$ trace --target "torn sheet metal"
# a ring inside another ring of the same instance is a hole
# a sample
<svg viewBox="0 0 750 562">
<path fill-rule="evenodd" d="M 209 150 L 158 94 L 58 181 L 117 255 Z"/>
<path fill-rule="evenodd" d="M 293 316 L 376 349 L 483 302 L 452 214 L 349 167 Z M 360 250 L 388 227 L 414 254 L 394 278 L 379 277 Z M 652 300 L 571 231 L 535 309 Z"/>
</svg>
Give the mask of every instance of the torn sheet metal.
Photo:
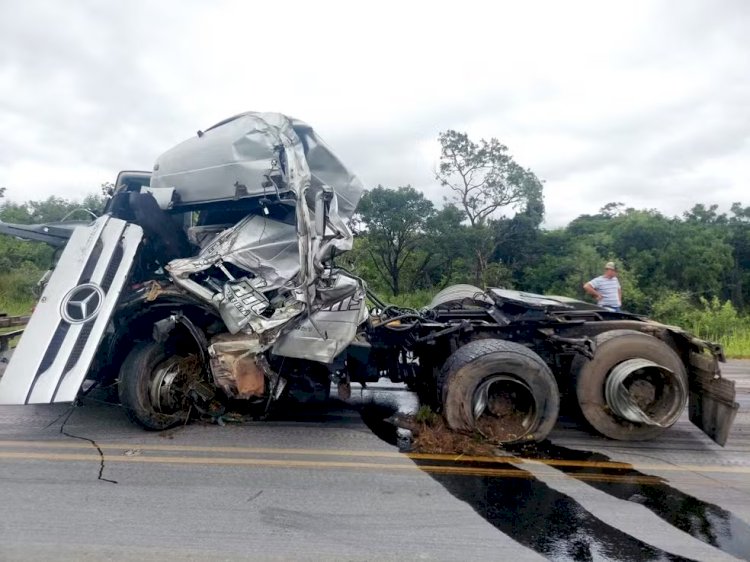
<svg viewBox="0 0 750 562">
<path fill-rule="evenodd" d="M 182 204 L 194 204 L 253 197 L 276 192 L 273 182 L 282 175 L 283 137 L 295 136 L 290 120 L 283 115 L 271 113 L 248 113 L 231 118 L 206 130 L 174 147 L 160 156 L 155 163 L 150 183 L 150 187 L 174 187 Z M 288 191 L 294 188 L 290 185 L 277 186 L 280 191 Z"/>
<path fill-rule="evenodd" d="M 330 364 L 355 338 L 358 326 L 366 320 L 367 316 L 364 287 L 357 282 L 354 292 L 347 296 L 330 304 L 323 305 L 316 309 L 307 317 L 292 328 L 281 334 L 274 345 L 273 352 L 278 355 L 313 360 Z M 332 287 L 331 295 L 343 289 L 342 284 L 359 281 L 342 275 L 338 279 L 346 279 L 345 283 L 338 283 Z"/>
<path fill-rule="evenodd" d="M 346 223 L 353 215 L 363 191 L 362 183 L 331 151 L 308 124 L 277 113 L 260 113 L 250 112 L 233 117 L 182 143 L 158 158 L 151 180 L 151 187 L 174 187 L 177 201 L 175 207 L 206 202 L 230 201 L 244 198 L 276 196 L 282 199 L 291 197 L 297 201 L 296 237 L 290 237 L 288 241 L 298 243 L 302 285 L 309 288 L 315 277 L 314 264 L 323 264 L 334 250 L 340 252 L 351 249 L 353 237 Z M 314 227 L 315 199 L 324 191 L 333 193 L 328 205 L 326 233 L 316 233 Z"/>
<path fill-rule="evenodd" d="M 735 381 L 721 377 L 717 358 L 711 354 L 690 352 L 689 411 L 689 420 L 721 446 L 726 445 L 739 405 L 736 401 Z"/>
<path fill-rule="evenodd" d="M 194 246 L 198 247 L 202 250 L 206 248 L 220 233 L 234 226 L 233 224 L 211 224 L 213 225 L 199 226 L 195 226 L 187 228 L 187 234 L 189 242 Z"/>
<path fill-rule="evenodd" d="M 360 180 L 337 157 L 310 126 L 302 121 L 277 113 L 247 112 L 228 119 L 185 141 L 161 155 L 156 161 L 150 184 L 152 188 L 173 187 L 178 197 L 175 206 L 208 202 L 227 201 L 292 191 L 301 196 L 300 185 L 309 182 L 309 205 L 321 186 L 330 186 L 336 195 L 336 214 L 347 221 L 353 215 L 363 190 Z M 304 160 L 307 173 L 298 178 L 290 178 L 289 155 L 284 153 L 297 150 Z"/>
<path fill-rule="evenodd" d="M 190 232 L 191 240 L 202 248 L 196 257 L 172 260 L 166 268 L 176 284 L 216 306 L 231 333 L 261 333 L 284 326 L 307 310 L 309 317 L 293 331 L 305 331 L 308 324 L 316 333 L 318 320 L 323 327 L 322 337 L 312 336 L 311 345 L 320 349 L 312 354 L 330 362 L 353 338 L 358 324 L 365 320 L 363 282 L 347 275 L 332 275 L 325 265 L 333 255 L 351 249 L 353 237 L 346 221 L 353 215 L 363 190 L 362 184 L 335 156 L 307 124 L 279 114 L 246 113 L 227 120 L 162 155 L 156 163 L 151 187 L 174 187 L 178 205 L 257 197 L 275 197 L 276 204 L 295 206 L 295 223 L 291 224 L 260 214 L 251 214 L 235 225 L 220 232 L 215 227 L 196 227 Z M 278 354 L 313 359 L 309 351 L 302 354 L 291 351 L 295 337 L 285 336 Z M 216 268 L 227 274 L 221 287 L 195 275 Z M 226 271 L 225 264 L 231 264 L 249 273 L 247 278 L 235 279 Z"/>
<path fill-rule="evenodd" d="M 196 257 L 173 260 L 166 266 L 176 283 L 192 274 L 200 272 L 222 263 L 230 263 L 263 279 L 267 290 L 279 288 L 295 278 L 300 269 L 298 245 L 298 240 L 295 226 L 291 225 L 259 215 L 249 215 L 234 226 L 217 235 Z"/>
<path fill-rule="evenodd" d="M 265 313 L 271 305 L 266 297 L 252 286 L 254 280 L 243 279 L 225 284 L 223 292 L 215 295 L 214 297 L 221 316 L 228 329 L 232 333 L 243 331 L 250 333 L 262 333 L 283 326 L 293 318 L 301 314 L 305 309 L 304 303 L 298 301 L 291 296 L 274 308 L 271 314 Z"/>
</svg>

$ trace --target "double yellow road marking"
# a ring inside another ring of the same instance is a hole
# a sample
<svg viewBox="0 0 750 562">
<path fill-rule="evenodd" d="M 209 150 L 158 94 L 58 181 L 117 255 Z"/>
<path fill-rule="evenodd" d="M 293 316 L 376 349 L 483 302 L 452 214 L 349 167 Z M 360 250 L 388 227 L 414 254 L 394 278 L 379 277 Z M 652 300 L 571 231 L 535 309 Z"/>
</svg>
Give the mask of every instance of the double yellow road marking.
<svg viewBox="0 0 750 562">
<path fill-rule="evenodd" d="M 107 463 L 153 463 L 157 464 L 312 469 L 343 469 L 389 471 L 422 471 L 445 474 L 525 478 L 532 476 L 528 472 L 516 467 L 525 463 L 541 463 L 557 468 L 579 468 L 574 477 L 582 480 L 606 482 L 621 482 L 651 484 L 660 482 L 659 477 L 644 475 L 618 474 L 618 470 L 634 469 L 664 472 L 701 473 L 750 474 L 750 466 L 646 464 L 633 465 L 622 463 L 579 460 L 531 459 L 518 457 L 499 457 L 433 454 L 403 454 L 395 452 L 322 449 L 291 449 L 244 447 L 146 444 L 97 443 L 104 453 Z M 99 462 L 99 455 L 90 444 L 65 441 L 26 441 L 0 440 L 0 461 L 28 461 Z M 420 461 L 418 466 L 408 460 Z M 137 450 L 137 454 L 125 454 Z M 319 457 L 314 460 L 304 457 Z"/>
</svg>

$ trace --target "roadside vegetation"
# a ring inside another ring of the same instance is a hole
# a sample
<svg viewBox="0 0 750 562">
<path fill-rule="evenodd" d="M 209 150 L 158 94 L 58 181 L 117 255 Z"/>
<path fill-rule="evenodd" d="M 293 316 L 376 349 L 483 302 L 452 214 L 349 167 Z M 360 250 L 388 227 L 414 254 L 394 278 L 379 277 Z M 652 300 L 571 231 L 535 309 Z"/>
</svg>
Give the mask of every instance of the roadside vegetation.
<svg viewBox="0 0 750 562">
<path fill-rule="evenodd" d="M 436 291 L 454 283 L 470 283 L 481 287 L 494 286 L 585 299 L 581 285 L 601 273 L 604 262 L 616 261 L 624 295 L 624 309 L 693 331 L 696 335 L 722 343 L 731 357 L 750 357 L 750 207 L 735 202 L 727 212 L 721 212 L 717 205 L 698 203 L 680 217 L 668 217 L 654 209 L 635 209 L 618 202 L 608 203 L 595 214 L 581 215 L 563 228 L 542 228 L 545 212 L 542 182 L 529 170 L 516 163 L 507 149 L 495 139 L 473 141 L 460 132 L 448 131 L 440 135 L 441 157 L 435 179 L 449 195 L 439 208 L 412 186 L 390 187 L 378 186 L 365 194 L 354 224 L 358 232 L 354 250 L 341 258 L 375 289 L 396 304 L 415 307 L 426 305 Z"/>
<path fill-rule="evenodd" d="M 624 295 L 624 309 L 688 329 L 698 336 L 722 343 L 729 357 L 750 357 L 750 208 L 737 202 L 725 213 L 715 205 L 698 203 L 680 217 L 668 217 L 654 209 L 635 209 L 618 202 L 608 203 L 595 214 L 581 215 L 561 229 L 542 228 L 545 212 L 542 183 L 531 170 L 522 167 L 497 139 L 473 141 L 465 134 L 450 130 L 440 134 L 441 156 L 434 180 L 449 196 L 437 206 L 419 190 L 409 186 L 392 187 L 378 186 L 366 192 L 351 225 L 356 234 L 354 250 L 336 258 L 336 262 L 363 277 L 386 301 L 402 306 L 418 308 L 427 305 L 437 291 L 453 283 L 470 283 L 585 299 L 581 285 L 601 273 L 604 262 L 616 261 Z M 53 260 L 53 250 L 46 245 L 0 236 L 0 311 L 15 314 L 29 314 L 35 300 L 32 289 Z M 1 200 L 0 221 L 29 224 L 86 216 L 70 214 L 83 208 L 98 212 L 103 207 L 104 197 L 94 193 L 82 201 L 71 201 L 56 197 L 23 203 Z M 112 186 L 102 185 L 103 194 Z"/>
</svg>

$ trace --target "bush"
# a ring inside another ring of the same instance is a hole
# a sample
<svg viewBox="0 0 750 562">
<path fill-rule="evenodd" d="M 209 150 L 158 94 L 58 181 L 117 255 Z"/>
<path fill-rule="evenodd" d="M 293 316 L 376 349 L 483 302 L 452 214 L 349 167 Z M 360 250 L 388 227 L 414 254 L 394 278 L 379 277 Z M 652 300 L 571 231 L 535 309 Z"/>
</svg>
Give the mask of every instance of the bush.
<svg viewBox="0 0 750 562">
<path fill-rule="evenodd" d="M 709 339 L 718 339 L 731 336 L 736 332 L 745 330 L 749 327 L 748 319 L 740 317 L 737 311 L 730 301 L 721 302 L 716 296 L 709 300 L 701 296 L 696 306 L 691 300 L 687 293 L 668 293 L 654 304 L 653 311 L 653 317 L 662 322 L 679 326 L 692 332 L 701 337 Z"/>
<path fill-rule="evenodd" d="M 750 318 L 740 316 L 730 301 L 721 302 L 718 298 L 708 299 L 701 297 L 696 306 L 687 293 L 668 293 L 654 304 L 653 311 L 653 318 L 667 324 L 680 326 L 701 338 L 722 344 L 728 357 L 750 357 Z"/>
<path fill-rule="evenodd" d="M 36 300 L 33 290 L 43 273 L 41 270 L 28 266 L 24 266 L 13 271 L 0 274 L 0 311 L 12 315 L 18 315 L 29 314 L 33 307 Z"/>
<path fill-rule="evenodd" d="M 663 323 L 672 325 L 685 326 L 692 321 L 695 313 L 695 308 L 687 293 L 683 293 L 669 292 L 655 302 L 652 309 L 652 314 L 653 318 Z"/>
</svg>

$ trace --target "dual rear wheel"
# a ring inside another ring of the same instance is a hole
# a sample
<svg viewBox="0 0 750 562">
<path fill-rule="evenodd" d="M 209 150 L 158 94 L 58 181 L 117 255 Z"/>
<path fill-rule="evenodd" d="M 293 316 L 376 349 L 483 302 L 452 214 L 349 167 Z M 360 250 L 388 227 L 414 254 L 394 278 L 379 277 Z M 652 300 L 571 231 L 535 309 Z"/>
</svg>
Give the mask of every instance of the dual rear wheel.
<svg viewBox="0 0 750 562">
<path fill-rule="evenodd" d="M 560 396 L 555 378 L 547 365 L 538 354 L 520 344 L 496 339 L 483 339 L 470 342 L 452 354 L 443 367 L 438 382 L 443 414 L 450 428 L 461 431 L 477 431 L 494 442 L 509 444 L 543 440 L 556 424 L 560 407 Z M 688 397 L 687 373 L 681 359 L 670 346 L 653 336 L 630 330 L 616 330 L 597 335 L 595 353 L 589 360 L 580 355 L 573 365 L 574 384 L 576 399 L 585 421 L 597 432 L 615 440 L 646 440 L 655 438 L 676 422 L 685 408 Z"/>
</svg>

